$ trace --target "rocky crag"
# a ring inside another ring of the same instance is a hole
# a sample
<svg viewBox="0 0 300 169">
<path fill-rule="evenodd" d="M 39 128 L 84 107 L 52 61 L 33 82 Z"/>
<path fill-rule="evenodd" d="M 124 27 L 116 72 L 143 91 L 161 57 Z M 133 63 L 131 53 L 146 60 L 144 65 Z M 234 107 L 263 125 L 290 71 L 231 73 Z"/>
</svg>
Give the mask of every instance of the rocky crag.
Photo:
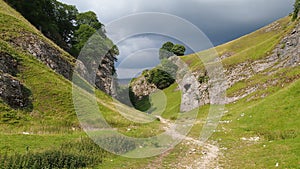
<svg viewBox="0 0 300 169">
<path fill-rule="evenodd" d="M 280 41 L 269 55 L 261 59 L 254 61 L 255 62 L 248 61 L 234 65 L 229 68 L 224 68 L 224 73 L 228 88 L 241 81 L 249 79 L 256 75 L 261 74 L 265 76 L 270 76 L 281 70 L 283 68 L 291 67 L 295 67 L 300 65 L 300 23 L 298 23 L 292 31 Z M 276 85 L 277 81 L 275 80 L 266 84 L 257 84 L 253 86 L 250 86 L 238 93 L 233 96 L 226 98 L 226 103 L 231 103 L 241 99 L 255 92 L 260 88 L 266 88 L 267 86 Z M 200 81 L 200 84 L 198 88 L 201 94 L 201 98 L 199 100 L 199 105 L 211 103 L 211 100 L 209 94 L 209 87 L 211 84 L 211 80 L 205 81 Z M 199 79 L 209 78 L 205 73 L 205 71 L 200 71 L 192 73 Z M 221 58 L 231 57 L 228 53 L 221 56 Z M 274 29 L 271 27 L 276 27 L 276 22 L 271 25 L 269 29 Z M 268 29 L 265 30 L 268 31 Z"/>
<path fill-rule="evenodd" d="M 16 76 L 18 72 L 18 62 L 14 57 L 7 53 L 1 52 L 0 53 L 0 96 L 3 100 L 5 102 L 10 106 L 13 108 L 30 108 L 31 104 L 30 96 L 31 94 L 29 89 L 16 78 Z"/>
<path fill-rule="evenodd" d="M 80 75 L 94 86 L 107 94 L 111 95 L 113 86 L 115 69 L 114 64 L 116 57 L 114 52 L 109 51 L 97 61 L 98 64 L 96 72 L 94 72 L 95 75 L 91 76 L 87 69 L 88 65 L 83 64 L 83 63 L 64 51 L 59 47 L 47 38 L 27 21 L 17 13 L 12 14 L 8 13 L 5 10 L 0 13 L 1 20 L 0 25 L 1 28 L 0 35 L 1 42 L 15 49 L 21 53 L 30 55 L 49 67 L 50 68 L 70 81 L 72 80 L 74 70 L 80 73 Z M 18 62 L 16 58 L 11 56 L 9 52 L 5 52 L 7 47 L 5 45 L 0 47 L 0 49 L 3 48 L 0 57 L 0 98 L 9 105 L 14 108 L 24 108 L 30 106 L 30 92 L 18 79 L 17 73 L 18 71 Z M 13 29 L 5 24 L 16 25 Z M 5 23 L 6 19 L 11 23 Z M 94 80 L 90 78 L 94 76 Z"/>
<path fill-rule="evenodd" d="M 105 56 L 101 57 L 101 60 L 97 63 L 100 63 L 96 72 L 95 79 L 91 79 L 91 76 L 86 67 L 81 61 L 77 60 L 54 45 L 44 40 L 36 34 L 23 32 L 21 37 L 10 39 L 9 41 L 14 47 L 19 48 L 32 55 L 45 64 L 50 68 L 63 76 L 68 80 L 72 80 L 73 72 L 75 68 L 75 64 L 79 65 L 81 66 L 76 66 L 77 72 L 84 78 L 89 82 L 94 82 L 96 87 L 110 95 L 112 92 L 112 88 L 113 76 L 115 72 L 114 63 L 116 59 L 114 55 L 109 51 Z"/>
</svg>

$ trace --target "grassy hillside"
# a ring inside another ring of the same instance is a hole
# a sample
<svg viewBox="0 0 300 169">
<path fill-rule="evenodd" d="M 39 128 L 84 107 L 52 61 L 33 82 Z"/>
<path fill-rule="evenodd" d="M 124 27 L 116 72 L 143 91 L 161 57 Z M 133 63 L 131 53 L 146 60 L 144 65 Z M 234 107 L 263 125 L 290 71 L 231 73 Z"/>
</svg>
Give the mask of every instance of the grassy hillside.
<svg viewBox="0 0 300 169">
<path fill-rule="evenodd" d="M 74 108 L 72 97 L 72 83 L 50 69 L 25 51 L 13 47 L 10 42 L 10 38 L 22 38 L 22 32 L 30 32 L 64 53 L 63 57 L 67 60 L 72 60 L 71 56 L 62 50 L 44 36 L 18 13 L 0 0 L 0 52 L 5 52 L 17 59 L 19 63 L 18 67 L 19 71 L 16 78 L 20 81 L 30 90 L 33 109 L 14 109 L 10 107 L 0 99 L 0 164 L 6 159 L 6 165 L 11 164 L 10 168 L 18 168 L 17 163 L 21 159 L 26 159 L 28 164 L 38 168 L 38 164 L 33 162 L 42 159 L 41 163 L 48 167 L 47 160 L 60 159 L 58 164 L 70 167 L 117 168 L 144 168 L 151 164 L 155 165 L 155 168 L 181 168 L 175 164 L 184 161 L 181 157 L 188 156 L 187 163 L 194 157 L 199 160 L 198 156 L 190 155 L 189 150 L 194 147 L 183 143 L 178 145 L 171 151 L 161 156 L 144 159 L 130 159 L 114 155 L 105 151 L 94 144 L 81 129 Z M 277 84 L 260 88 L 254 93 L 234 103 L 226 105 L 228 111 L 222 120 L 230 122 L 227 124 L 221 124 L 211 139 L 217 142 L 222 150 L 223 156 L 219 159 L 223 168 L 274 168 L 277 162 L 280 168 L 298 168 L 300 163 L 300 132 L 299 128 L 300 110 L 299 100 L 300 92 L 300 83 L 299 79 L 300 69 L 299 66 L 292 68 L 285 68 L 275 72 L 271 77 L 258 74 L 249 79 L 237 83 L 228 90 L 229 96 L 243 91 L 245 88 L 278 80 Z M 216 47 L 217 52 L 221 55 L 228 55 L 223 61 L 225 69 L 232 66 L 245 61 L 253 61 L 268 55 L 284 35 L 291 31 L 295 23 L 289 22 L 290 18 L 286 17 L 270 25 L 255 32 L 223 45 Z M 80 89 L 81 95 L 91 100 L 95 99 L 106 120 L 111 126 L 127 136 L 140 137 L 154 136 L 163 131 L 161 124 L 157 119 L 150 123 L 141 124 L 127 119 L 146 120 L 153 118 L 113 100 L 102 92 L 97 89 L 94 95 Z M 176 119 L 180 104 L 180 92 L 175 84 L 163 91 L 155 93 L 151 96 L 152 110 L 154 115 L 159 115 L 172 121 Z M 206 105 L 200 108 L 197 122 L 189 134 L 193 138 L 197 139 L 204 123 L 210 106 Z M 195 71 L 202 69 L 202 64 L 196 55 L 183 56 L 184 61 Z M 206 57 L 207 50 L 198 54 Z M 251 138 L 259 137 L 258 141 L 252 141 Z M 86 109 L 93 115 L 92 109 Z"/>
<path fill-rule="evenodd" d="M 277 21 L 254 32 L 222 45 L 218 46 L 214 48 L 219 56 L 227 55 L 225 59 L 222 60 L 223 65 L 225 68 L 247 61 L 254 61 L 264 57 L 268 55 L 272 50 L 279 42 L 285 34 L 286 35 L 293 28 L 295 23 L 291 22 L 291 17 L 286 17 Z M 192 71 L 196 71 L 200 69 L 203 69 L 203 65 L 199 57 L 209 57 L 207 56 L 210 52 L 211 54 L 210 50 L 205 50 L 207 51 L 202 51 L 195 54 L 187 55 L 181 58 L 191 67 Z"/>
<path fill-rule="evenodd" d="M 221 123 L 211 139 L 217 142 L 222 150 L 223 156 L 219 158 L 220 164 L 223 168 L 272 168 L 279 164 L 279 168 L 298 168 L 300 163 L 299 124 L 300 110 L 299 99 L 300 95 L 299 91 L 300 87 L 300 65 L 295 67 L 277 68 L 270 68 L 256 74 L 250 78 L 239 82 L 235 84 L 227 90 L 227 97 L 244 94 L 246 89 L 257 86 L 257 90 L 244 98 L 233 103 L 225 105 L 228 111 L 223 118 Z M 238 39 L 215 48 L 220 56 L 227 56 L 222 59 L 223 67 L 227 69 L 238 64 L 246 62 L 250 63 L 268 56 L 272 54 L 272 50 L 278 45 L 282 38 L 289 34 L 294 28 L 297 22 L 291 22 L 291 17 L 285 17 L 259 30 Z M 192 71 L 205 70 L 200 60 L 199 56 L 205 59 L 209 57 L 210 50 L 194 54 L 181 57 L 190 67 Z M 199 111 L 198 120 L 191 131 L 189 135 L 197 139 L 205 122 L 210 105 L 200 107 Z M 168 100 L 174 100 L 176 91 L 174 86 L 164 90 L 166 95 L 172 97 Z M 176 164 L 174 158 L 179 157 L 186 156 L 186 152 L 182 153 L 179 152 L 177 157 L 167 157 L 164 159 L 170 163 Z M 176 117 L 168 107 L 163 115 L 168 118 Z M 179 107 L 179 102 L 174 102 L 173 107 Z M 181 148 L 185 144 L 180 144 Z M 174 151 L 178 151 L 178 146 Z M 151 97 L 155 98 L 156 94 Z"/>
<path fill-rule="evenodd" d="M 275 47 L 278 46 L 280 41 L 293 30 L 295 26 L 298 22 L 292 22 L 290 16 L 288 16 L 272 23 L 254 32 L 232 41 L 214 48 L 221 59 L 224 69 L 229 70 L 239 64 L 245 63 L 250 64 L 271 55 Z M 299 66 L 294 68 L 285 68 L 278 70 L 275 68 L 271 68 L 259 73 L 248 79 L 237 82 L 227 90 L 227 96 L 231 97 L 244 94 L 246 90 L 252 87 L 258 87 L 258 90 L 250 95 L 251 99 L 256 99 L 275 92 L 282 88 L 286 84 L 288 84 L 299 78 Z M 196 72 L 205 70 L 204 66 L 199 57 L 205 60 L 210 58 L 212 48 L 208 50 L 204 51 L 182 57 L 182 58 L 190 67 L 192 71 Z M 286 48 L 286 43 L 280 44 L 280 48 Z M 269 76 L 265 76 L 270 72 L 276 72 Z M 269 84 L 273 82 L 277 82 L 274 84 Z M 267 87 L 263 87 L 265 83 Z"/>
<path fill-rule="evenodd" d="M 295 67 L 279 68 L 270 68 L 247 79 L 239 82 L 235 84 L 227 90 L 227 96 L 242 95 L 247 88 L 258 87 L 257 91 L 236 102 L 225 105 L 228 111 L 223 118 L 218 128 L 211 139 L 217 142 L 222 150 L 223 156 L 219 158 L 222 168 L 274 168 L 277 166 L 280 168 L 299 168 L 300 161 L 299 126 L 300 109 L 299 100 L 300 95 L 299 91 L 300 87 L 300 65 Z M 224 68 L 227 69 L 240 63 L 247 62 L 252 63 L 252 62 L 270 55 L 275 46 L 279 43 L 282 38 L 293 30 L 296 22 L 290 22 L 290 17 L 286 17 L 267 26 L 255 32 L 215 48 L 220 56 L 227 55 L 222 61 Z M 198 57 L 208 57 L 208 51 L 204 51 L 197 54 L 188 55 L 183 57 L 183 60 L 188 63 L 193 71 L 203 70 L 203 65 Z M 209 110 L 209 106 L 203 106 L 200 110 L 197 123 L 189 134 L 197 139 L 204 123 L 203 119 L 206 117 Z"/>
<path fill-rule="evenodd" d="M 5 154 L 12 155 L 18 153 L 23 157 L 13 156 L 12 160 L 20 158 L 31 160 L 39 156 L 43 158 L 48 158 L 47 153 L 54 155 L 58 153 L 66 153 L 61 156 L 66 156 L 64 160 L 69 160 L 69 158 L 86 158 L 88 162 L 83 165 L 92 166 L 99 165 L 103 162 L 117 157 L 107 152 L 102 149 L 96 148 L 93 154 L 89 148 L 94 149 L 96 145 L 89 140 L 81 128 L 75 112 L 72 97 L 72 83 L 56 73 L 27 52 L 12 46 L 10 39 L 14 38 L 21 39 L 24 32 L 34 34 L 63 53 L 62 57 L 67 60 L 71 60 L 73 58 L 45 37 L 18 13 L 1 0 L 0 5 L 0 51 L 9 54 L 18 60 L 18 73 L 16 78 L 30 90 L 31 94 L 30 98 L 33 105 L 33 109 L 13 109 L 2 100 L 0 98 L 0 161 L 6 158 Z M 82 94 L 91 98 L 95 97 L 100 109 L 108 123 L 113 127 L 118 127 L 119 131 L 126 135 L 140 137 L 147 137 L 161 132 L 160 124 L 157 120 L 149 124 L 140 124 L 129 121 L 119 113 L 117 108 L 122 108 L 127 116 L 136 116 L 139 112 L 113 101 L 114 100 L 97 89 L 94 96 L 82 90 Z M 83 156 L 76 147 L 84 146 L 88 147 L 82 150 Z M 71 142 L 74 146 L 64 148 L 62 151 L 60 147 L 65 146 Z M 128 131 L 128 127 L 134 128 L 134 130 Z M 144 160 L 140 163 L 147 163 Z M 27 155 L 29 151 L 32 155 Z M 81 166 L 74 163 L 75 166 Z"/>
<path fill-rule="evenodd" d="M 264 168 L 275 167 L 276 163 L 279 163 L 279 168 L 298 168 L 300 160 L 300 131 L 299 127 L 300 121 L 300 106 L 299 102 L 300 96 L 300 80 L 264 99 L 257 102 L 246 105 L 243 101 L 227 106 L 229 112 L 225 115 L 224 120 L 232 121 L 231 123 L 220 126 L 221 132 L 215 134 L 214 139 L 223 139 L 219 141 L 220 145 L 228 148 L 224 153 L 225 168 Z M 259 141 L 254 141 L 244 140 L 243 138 L 248 139 L 252 137 L 259 137 Z"/>
</svg>

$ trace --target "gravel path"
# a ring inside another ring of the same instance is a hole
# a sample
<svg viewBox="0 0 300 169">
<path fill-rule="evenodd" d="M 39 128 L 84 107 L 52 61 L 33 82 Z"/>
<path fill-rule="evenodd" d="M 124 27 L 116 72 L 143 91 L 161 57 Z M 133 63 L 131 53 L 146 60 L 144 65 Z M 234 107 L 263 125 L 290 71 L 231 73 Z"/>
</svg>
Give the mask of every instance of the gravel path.
<svg viewBox="0 0 300 169">
<path fill-rule="evenodd" d="M 175 130 L 175 124 L 159 116 L 156 117 L 159 118 L 161 122 L 162 123 L 166 125 L 165 129 L 168 134 L 173 137 L 176 138 L 182 139 L 183 144 L 189 145 L 190 149 L 191 147 L 191 152 L 189 153 L 185 156 L 178 157 L 178 159 L 175 163 L 171 165 L 173 169 L 174 168 L 183 169 L 183 168 L 190 169 L 212 169 L 220 168 L 218 164 L 218 157 L 221 155 L 219 147 L 215 144 L 206 142 L 204 143 L 191 137 L 186 136 L 182 135 Z M 163 166 L 162 168 L 163 159 L 167 156 L 169 155 L 172 150 L 170 150 L 160 155 L 157 159 L 147 166 L 147 168 L 151 169 L 164 168 Z M 201 149 L 201 153 L 196 155 L 192 152 L 199 151 L 198 149 L 199 148 Z M 197 149 L 192 148 L 196 146 Z"/>
</svg>

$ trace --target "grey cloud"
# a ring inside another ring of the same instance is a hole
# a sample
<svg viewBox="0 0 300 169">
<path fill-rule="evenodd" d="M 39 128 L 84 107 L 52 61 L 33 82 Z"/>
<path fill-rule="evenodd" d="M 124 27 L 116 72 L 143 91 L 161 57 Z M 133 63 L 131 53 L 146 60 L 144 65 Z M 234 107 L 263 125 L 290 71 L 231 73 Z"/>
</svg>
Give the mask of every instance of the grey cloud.
<svg viewBox="0 0 300 169">
<path fill-rule="evenodd" d="M 90 0 L 86 1 L 78 0 L 60 0 L 67 3 L 76 5 L 81 11 L 93 10 L 97 13 L 101 21 L 107 24 L 110 22 L 123 16 L 140 12 L 158 12 L 169 13 L 184 18 L 188 20 L 204 31 L 215 45 L 231 40 L 243 34 L 248 33 L 269 23 L 279 18 L 289 14 L 292 10 L 292 5 L 295 0 L 162 0 L 113 0 Z"/>
<path fill-rule="evenodd" d="M 86 1 L 78 0 L 60 0 L 63 2 L 76 5 L 80 11 L 84 11 L 91 10 L 96 12 L 101 22 L 107 25 L 111 22 L 121 17 L 142 12 L 158 12 L 167 13 L 178 16 L 187 20 L 193 24 L 205 33 L 214 45 L 218 45 L 236 38 L 245 34 L 249 33 L 274 21 L 289 14 L 292 10 L 292 5 L 295 0 L 150 0 L 90 0 Z M 146 67 L 153 64 L 157 64 L 157 55 L 148 53 L 153 58 L 151 63 L 148 59 L 146 64 L 145 60 L 136 58 L 139 54 L 144 59 L 146 54 L 137 51 L 149 48 L 159 48 L 164 41 L 168 40 L 168 38 L 154 36 L 145 34 L 139 37 L 128 38 L 118 44 L 121 54 L 119 57 L 119 62 L 115 65 L 118 66 L 125 60 L 131 60 L 127 58 L 130 54 L 135 53 L 135 61 L 123 66 L 127 68 L 137 69 L 135 65 Z M 201 50 L 210 46 L 206 45 L 195 38 L 183 27 L 167 27 L 168 31 L 174 31 L 181 32 L 180 34 L 191 38 L 190 40 L 198 44 L 196 51 Z M 148 24 L 136 24 L 131 27 L 133 32 L 151 27 L 151 19 Z M 106 31 L 115 31 L 115 36 L 123 37 L 126 32 L 120 24 L 118 29 Z M 160 28 L 162 32 L 167 28 L 163 26 Z M 176 42 L 171 36 L 169 40 Z M 195 51 L 190 50 L 190 53 Z M 152 28 L 157 30 L 159 28 Z M 162 25 L 165 23 L 162 21 Z"/>
<path fill-rule="evenodd" d="M 147 68 L 151 68 L 156 66 L 159 62 L 158 53 L 158 49 L 144 49 L 146 50 L 141 50 L 133 53 L 125 58 L 121 61 L 118 67 L 120 68 L 124 68 L 131 69 L 129 68 L 135 69 L 139 69 L 147 67 Z"/>
</svg>

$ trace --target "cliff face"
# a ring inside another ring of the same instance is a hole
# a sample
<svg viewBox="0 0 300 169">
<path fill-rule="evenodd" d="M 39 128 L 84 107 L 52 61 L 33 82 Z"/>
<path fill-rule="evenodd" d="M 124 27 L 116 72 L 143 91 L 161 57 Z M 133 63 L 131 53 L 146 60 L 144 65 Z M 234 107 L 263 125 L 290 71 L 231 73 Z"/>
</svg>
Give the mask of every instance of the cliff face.
<svg viewBox="0 0 300 169">
<path fill-rule="evenodd" d="M 296 75 L 291 78 L 283 75 L 278 76 L 273 76 L 277 73 L 279 73 L 285 68 L 291 68 L 295 67 L 300 66 L 300 23 L 298 23 L 292 31 L 280 41 L 269 55 L 261 59 L 254 61 L 255 62 L 248 61 L 237 64 L 228 68 L 224 68 L 225 80 L 226 78 L 228 89 L 239 82 L 249 80 L 255 76 L 263 76 L 270 77 L 270 80 L 264 83 L 262 82 L 253 83 L 253 85 L 248 84 L 246 88 L 244 88 L 230 96 L 226 97 L 226 103 L 231 103 L 241 99 L 261 89 L 265 89 L 273 86 L 284 85 L 284 83 L 290 83 L 296 79 L 300 78 L 300 75 Z M 206 82 L 200 82 L 198 89 L 201 94 L 198 104 L 202 105 L 211 103 L 209 92 L 209 86 L 211 85 L 211 81 L 209 80 Z M 204 71 L 194 72 L 194 76 L 199 77 L 204 77 Z M 185 85 L 190 85 L 189 80 L 184 80 Z M 265 97 L 265 93 L 257 97 Z M 221 58 L 231 57 L 229 56 L 223 56 Z"/>
<path fill-rule="evenodd" d="M 145 77 L 143 76 L 141 76 L 136 79 L 130 84 L 132 91 L 136 97 L 137 96 L 138 98 L 142 98 L 143 96 L 147 96 L 156 91 L 157 89 L 157 87 L 153 84 L 148 83 Z"/>
<path fill-rule="evenodd" d="M 249 79 L 254 76 L 259 74 L 263 76 L 272 76 L 277 73 L 284 68 L 290 68 L 300 66 L 300 23 L 298 23 L 293 31 L 283 38 L 280 42 L 271 53 L 271 54 L 264 58 L 253 62 L 247 62 L 239 64 L 229 69 L 227 69 L 225 73 L 228 80 L 229 87 L 233 86 L 236 83 L 240 81 Z M 278 85 L 279 81 L 275 79 L 272 81 L 270 81 L 264 84 L 258 84 L 254 86 L 250 86 L 241 93 L 231 97 L 226 98 L 228 103 L 233 102 L 243 98 L 254 92 L 260 88 L 265 88 L 268 86 L 273 86 Z M 294 77 L 295 79 L 290 79 L 290 82 L 298 78 L 300 78 L 300 75 Z"/>
<path fill-rule="evenodd" d="M 114 65 L 115 57 L 113 54 L 109 53 L 103 57 L 99 62 L 100 64 L 97 71 L 95 80 L 90 80 L 89 77 L 86 66 L 82 62 L 78 61 L 67 54 L 53 45 L 45 41 L 37 35 L 32 33 L 27 33 L 23 32 L 21 37 L 14 38 L 9 41 L 14 47 L 19 48 L 34 56 L 39 60 L 45 64 L 50 68 L 63 76 L 68 80 L 72 80 L 73 70 L 75 66 L 75 62 L 81 65 L 76 67 L 78 72 L 80 72 L 80 75 L 90 82 L 95 81 L 95 86 L 106 93 L 110 95 L 112 94 L 112 89 L 113 75 L 115 70 Z"/>
<path fill-rule="evenodd" d="M 95 85 L 100 89 L 110 95 L 114 95 L 114 89 L 116 81 L 115 72 L 114 62 L 116 59 L 114 55 L 110 52 L 108 52 L 102 59 L 99 66 L 96 74 Z"/>
<path fill-rule="evenodd" d="M 72 71 L 73 63 L 76 61 L 70 57 L 72 56 L 64 56 L 63 52 L 59 50 L 51 44 L 45 42 L 42 38 L 35 34 L 27 32 L 22 32 L 21 36 L 13 38 L 9 40 L 10 44 L 14 46 L 16 48 L 18 48 L 34 56 L 39 60 L 45 64 L 50 68 L 61 75 L 70 80 L 72 76 Z"/>
<path fill-rule="evenodd" d="M 3 100 L 5 102 L 10 106 L 13 108 L 30 108 L 31 104 L 30 98 L 30 90 L 28 89 L 15 77 L 18 72 L 18 61 L 9 54 L 8 53 L 0 52 L 0 96 Z"/>
</svg>

